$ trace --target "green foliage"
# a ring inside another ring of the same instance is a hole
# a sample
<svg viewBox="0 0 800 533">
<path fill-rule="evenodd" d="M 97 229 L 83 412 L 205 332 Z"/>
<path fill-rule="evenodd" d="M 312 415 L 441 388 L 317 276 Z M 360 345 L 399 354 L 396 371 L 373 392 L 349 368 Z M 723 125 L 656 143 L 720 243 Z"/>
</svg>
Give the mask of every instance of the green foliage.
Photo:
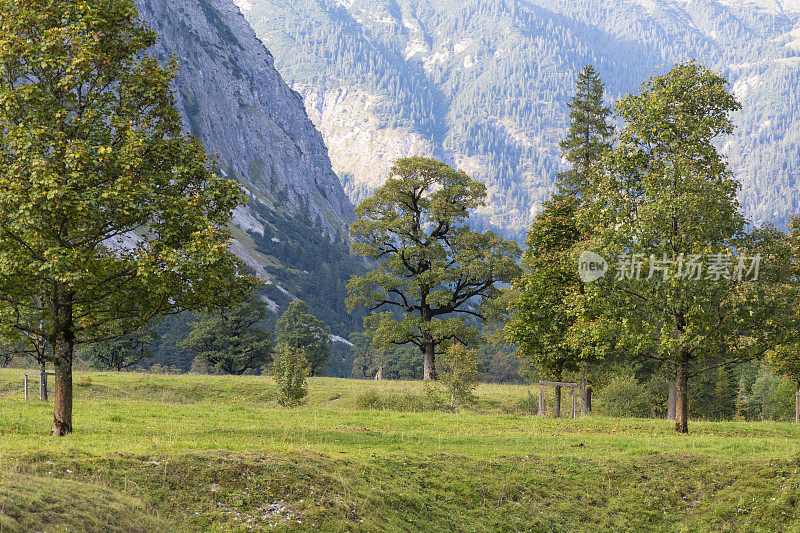
<svg viewBox="0 0 800 533">
<path fill-rule="evenodd" d="M 281 344 L 273 364 L 274 378 L 278 387 L 278 403 L 285 407 L 296 407 L 302 404 L 308 393 L 308 387 L 306 379 L 309 374 L 310 369 L 302 348 L 296 348 L 285 344 Z"/>
<path fill-rule="evenodd" d="M 794 421 L 795 417 L 797 387 L 795 382 L 783 376 L 774 374 L 768 365 L 763 365 L 756 375 L 754 381 L 748 384 L 744 383 L 740 392 L 738 400 L 739 415 L 749 420 L 762 420 Z"/>
<path fill-rule="evenodd" d="M 411 392 L 388 392 L 380 393 L 374 390 L 369 390 L 359 393 L 355 399 L 355 405 L 358 409 L 373 410 L 387 410 L 405 412 L 423 412 L 441 410 L 442 403 L 432 388 L 426 388 L 422 391 L 417 393 Z"/>
<path fill-rule="evenodd" d="M 272 344 L 270 336 L 262 327 L 267 315 L 265 303 L 257 297 L 246 303 L 240 303 L 230 307 L 221 308 L 213 312 L 201 315 L 201 320 L 189 324 L 193 328 L 186 338 L 178 344 L 182 347 L 194 351 L 201 357 L 217 372 L 238 375 L 255 371 L 271 361 L 272 353 Z"/>
<path fill-rule="evenodd" d="M 478 350 L 470 349 L 461 344 L 453 344 L 446 350 L 442 358 L 442 370 L 441 379 L 450 394 L 450 409 L 455 409 L 457 405 L 473 401 L 474 397 L 473 392 L 477 385 L 479 377 L 478 366 Z"/>
<path fill-rule="evenodd" d="M 176 66 L 173 62 L 165 69 L 143 52 L 155 42 L 154 34 L 140 24 L 132 1 L 80 0 L 19 2 L 10 0 L 0 3 L 0 227 L 0 300 L 0 328 L 21 331 L 52 345 L 57 382 L 53 433 L 62 435 L 71 431 L 71 373 L 73 347 L 130 333 L 156 315 L 239 298 L 251 289 L 240 262 L 227 249 L 229 234 L 225 228 L 233 210 L 244 198 L 238 184 L 214 175 L 201 143 L 185 134 L 170 86 Z"/>
<path fill-rule="evenodd" d="M 587 287 L 588 301 L 599 318 L 584 324 L 582 338 L 614 352 L 652 358 L 664 364 L 675 376 L 680 400 L 687 391 L 686 380 L 716 367 L 759 357 L 779 343 L 785 333 L 778 323 L 786 316 L 788 303 L 786 248 L 780 233 L 769 228 L 747 231 L 735 196 L 739 188 L 713 143 L 717 137 L 732 132 L 731 113 L 739 108 L 722 77 L 695 63 L 680 63 L 667 74 L 649 79 L 638 94 L 624 97 L 617 106 L 617 115 L 627 122 L 617 139 L 618 148 L 605 156 L 598 170 L 599 189 L 583 221 L 593 230 L 590 247 L 614 263 L 607 278 Z M 733 263 L 726 276 L 711 276 L 703 270 L 700 280 L 679 271 L 693 255 L 706 257 L 716 254 Z M 736 280 L 733 271 L 739 257 L 763 255 L 760 278 Z M 624 275 L 624 259 L 641 253 L 642 276 Z M 666 273 L 648 267 L 663 259 L 672 260 Z M 677 430 L 686 431 L 685 417 L 679 412 Z"/>
<path fill-rule="evenodd" d="M 302 350 L 309 365 L 310 376 L 318 375 L 330 362 L 330 328 L 324 323 L 308 312 L 308 305 L 300 300 L 296 300 L 291 303 L 278 320 L 276 327 L 276 343 L 288 345 L 295 349 Z"/>
<path fill-rule="evenodd" d="M 649 418 L 652 413 L 651 399 L 645 387 L 632 376 L 627 375 L 614 376 L 608 384 L 597 392 L 597 411 L 605 416 L 622 417 Z"/>
<path fill-rule="evenodd" d="M 152 356 L 151 349 L 158 335 L 150 324 L 135 332 L 113 340 L 92 344 L 80 350 L 80 356 L 91 363 L 92 368 L 99 370 L 112 370 L 121 371 L 133 368 Z"/>
<path fill-rule="evenodd" d="M 529 233 L 527 247 L 523 259 L 524 274 L 518 282 L 514 300 L 511 306 L 512 312 L 506 328 L 509 339 L 518 346 L 518 352 L 525 364 L 532 366 L 560 381 L 563 371 L 576 371 L 585 358 L 589 363 L 595 353 L 587 351 L 584 346 L 575 346 L 572 337 L 574 327 L 579 318 L 580 301 L 583 297 L 584 287 L 578 276 L 571 249 L 581 239 L 576 217 L 579 201 L 573 196 L 564 196 L 545 203 L 543 212 L 538 216 Z"/>
<path fill-rule="evenodd" d="M 592 167 L 600 158 L 603 152 L 611 148 L 611 139 L 615 129 L 607 122 L 612 110 L 604 104 L 604 85 L 599 75 L 592 65 L 588 65 L 578 75 L 576 83 L 576 93 L 569 105 L 570 111 L 570 125 L 567 135 L 559 144 L 562 151 L 562 157 L 571 164 L 571 169 L 558 174 L 557 179 L 560 194 L 585 198 L 592 185 Z"/>
<path fill-rule="evenodd" d="M 520 271 L 515 262 L 520 253 L 516 244 L 502 239 L 493 233 L 477 233 L 466 224 L 470 211 L 482 205 L 486 194 L 484 185 L 438 161 L 422 158 L 397 160 L 387 182 L 371 197 L 361 203 L 356 210 L 358 218 L 351 228 L 353 252 L 379 262 L 379 267 L 362 277 L 353 277 L 348 285 L 348 307 L 352 309 L 361 306 L 374 311 L 365 321 L 377 345 L 414 344 L 425 354 L 425 379 L 436 379 L 435 359 L 451 342 L 472 343 L 479 331 L 465 321 L 464 316 L 484 318 L 475 305 L 498 294 L 497 283 L 508 282 Z"/>
<path fill-rule="evenodd" d="M 785 343 L 777 347 L 775 351 L 768 354 L 767 361 L 773 370 L 779 374 L 786 377 L 796 384 L 796 388 L 800 392 L 800 293 L 798 293 L 798 281 L 800 281 L 800 217 L 793 216 L 789 226 L 790 231 L 787 240 L 791 252 L 791 261 L 792 275 L 795 286 L 795 298 L 792 306 L 789 311 L 789 317 L 785 324 L 786 329 L 789 334 Z"/>
</svg>

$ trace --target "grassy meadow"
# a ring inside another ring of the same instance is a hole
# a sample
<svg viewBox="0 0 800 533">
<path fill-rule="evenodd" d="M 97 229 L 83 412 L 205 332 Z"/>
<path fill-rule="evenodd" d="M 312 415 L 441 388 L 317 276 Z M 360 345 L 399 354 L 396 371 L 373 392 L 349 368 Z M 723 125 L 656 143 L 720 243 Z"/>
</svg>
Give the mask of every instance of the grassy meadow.
<svg viewBox="0 0 800 533">
<path fill-rule="evenodd" d="M 661 420 L 588 417 L 575 421 L 530 415 L 536 404 L 528 386 L 480 385 L 477 404 L 454 412 L 447 411 L 443 391 L 417 382 L 383 382 L 312 378 L 307 404 L 294 410 L 278 407 L 274 382 L 268 377 L 76 373 L 75 434 L 59 439 L 49 437 L 52 404 L 22 401 L 22 370 L 0 370 L 0 532 L 23 531 L 562 531 L 632 530 L 657 531 L 800 531 L 800 426 L 780 423 L 691 422 L 689 436 L 674 435 L 671 423 Z"/>
</svg>

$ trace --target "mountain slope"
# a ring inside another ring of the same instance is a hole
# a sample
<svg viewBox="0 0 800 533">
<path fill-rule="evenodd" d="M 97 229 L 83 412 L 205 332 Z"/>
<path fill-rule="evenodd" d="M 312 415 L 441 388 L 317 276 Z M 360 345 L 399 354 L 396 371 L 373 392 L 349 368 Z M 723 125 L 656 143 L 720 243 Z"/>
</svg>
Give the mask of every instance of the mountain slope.
<svg viewBox="0 0 800 533">
<path fill-rule="evenodd" d="M 393 158 L 409 155 L 432 155 L 452 162 L 488 184 L 491 202 L 476 223 L 494 226 L 520 238 L 541 204 L 553 191 L 554 176 L 563 166 L 557 144 L 566 130 L 568 110 L 576 73 L 588 62 L 595 65 L 605 80 L 610 99 L 635 90 L 647 77 L 683 60 L 696 58 L 727 76 L 745 108 L 736 117 L 737 133 L 720 143 L 743 186 L 741 200 L 749 216 L 757 222 L 772 221 L 782 226 L 791 211 L 798 209 L 800 148 L 800 1 L 790 0 L 235 0 L 261 40 L 275 53 L 277 66 L 289 83 L 303 95 L 309 115 L 324 135 L 335 168 L 352 200 L 360 201 L 383 181 Z"/>
<path fill-rule="evenodd" d="M 306 204 L 313 218 L 317 218 L 325 232 L 334 235 L 344 233 L 354 217 L 352 207 L 331 167 L 322 137 L 309 120 L 300 97 L 285 84 L 274 67 L 274 59 L 242 17 L 235 5 L 225 0 L 137 0 L 140 16 L 159 36 L 158 44 L 149 52 L 165 61 L 174 55 L 178 61 L 179 69 L 175 83 L 177 104 L 189 130 L 199 137 L 209 151 L 216 154 L 221 171 L 246 186 L 255 205 L 297 214 Z M 265 222 L 258 207 L 237 210 L 236 222 L 240 229 L 262 231 Z"/>
<path fill-rule="evenodd" d="M 346 241 L 349 226 L 355 217 L 352 206 L 331 166 L 322 137 L 308 118 L 300 96 L 288 87 L 274 67 L 274 58 L 258 39 L 235 5 L 228 0 L 136 0 L 142 20 L 158 34 L 158 44 L 148 52 L 165 62 L 174 55 L 180 67 L 174 84 L 176 99 L 187 128 L 201 140 L 208 151 L 216 154 L 220 171 L 248 188 L 250 204 L 235 211 L 232 249 L 259 276 L 272 282 L 264 298 L 275 314 L 295 296 L 306 299 L 314 313 L 329 324 L 338 335 L 348 335 L 358 318 L 347 314 L 344 303 L 346 281 L 360 266 L 349 254 Z"/>
</svg>

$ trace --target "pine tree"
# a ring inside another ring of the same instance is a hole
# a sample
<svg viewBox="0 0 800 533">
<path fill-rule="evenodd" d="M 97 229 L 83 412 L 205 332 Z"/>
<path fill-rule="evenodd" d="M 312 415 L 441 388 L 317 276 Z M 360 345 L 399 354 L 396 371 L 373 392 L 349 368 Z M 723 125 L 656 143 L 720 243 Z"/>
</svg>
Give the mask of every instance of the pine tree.
<svg viewBox="0 0 800 533">
<path fill-rule="evenodd" d="M 610 141 L 614 127 L 606 122 L 611 113 L 611 108 L 604 105 L 604 84 L 592 65 L 587 65 L 579 75 L 576 84 L 576 93 L 570 104 L 570 128 L 565 138 L 559 144 L 563 156 L 573 167 L 569 170 L 558 174 L 559 194 L 585 197 L 590 184 L 590 169 L 604 151 L 611 146 Z"/>
</svg>

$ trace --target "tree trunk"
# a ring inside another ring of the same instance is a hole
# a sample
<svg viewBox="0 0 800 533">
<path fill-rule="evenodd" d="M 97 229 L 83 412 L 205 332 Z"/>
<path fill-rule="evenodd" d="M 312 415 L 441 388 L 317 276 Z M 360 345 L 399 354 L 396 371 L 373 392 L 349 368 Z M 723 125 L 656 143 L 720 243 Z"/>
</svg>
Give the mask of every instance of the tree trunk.
<svg viewBox="0 0 800 533">
<path fill-rule="evenodd" d="M 386 363 L 381 363 L 379 366 L 374 378 L 376 380 L 381 381 L 385 364 Z"/>
<path fill-rule="evenodd" d="M 587 385 L 586 397 L 587 413 L 590 414 L 592 413 L 592 389 L 591 385 Z"/>
<path fill-rule="evenodd" d="M 72 432 L 72 411 L 73 397 L 72 366 L 74 339 L 74 332 L 72 312 L 72 303 L 66 295 L 58 295 L 54 300 L 54 312 L 56 324 L 53 346 L 55 380 L 54 403 L 54 417 L 51 435 L 56 436 L 63 436 Z"/>
<path fill-rule="evenodd" d="M 676 392 L 675 381 L 669 384 L 668 400 L 668 404 L 667 419 L 674 421 L 676 418 Z"/>
<path fill-rule="evenodd" d="M 437 381 L 437 374 L 435 366 L 435 347 L 433 343 L 426 343 L 423 348 L 424 360 L 424 375 L 423 377 L 424 381 Z"/>
<path fill-rule="evenodd" d="M 559 418 L 561 413 L 561 386 L 557 385 L 555 387 L 554 414 L 554 418 Z M 563 369 L 563 361 L 557 361 L 554 374 L 555 381 L 560 382 L 562 381 Z"/>
<path fill-rule="evenodd" d="M 688 433 L 688 378 L 686 374 L 686 370 L 685 363 L 681 362 L 676 364 L 675 373 L 676 406 L 675 429 L 678 433 Z"/>
<path fill-rule="evenodd" d="M 55 363 L 54 418 L 51 432 L 52 436 L 64 436 L 72 431 L 72 402 L 73 398 L 72 375 L 72 345 L 61 339 L 57 339 L 54 347 Z"/>
</svg>

